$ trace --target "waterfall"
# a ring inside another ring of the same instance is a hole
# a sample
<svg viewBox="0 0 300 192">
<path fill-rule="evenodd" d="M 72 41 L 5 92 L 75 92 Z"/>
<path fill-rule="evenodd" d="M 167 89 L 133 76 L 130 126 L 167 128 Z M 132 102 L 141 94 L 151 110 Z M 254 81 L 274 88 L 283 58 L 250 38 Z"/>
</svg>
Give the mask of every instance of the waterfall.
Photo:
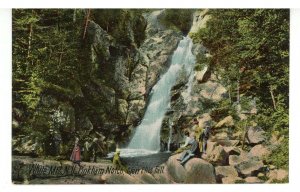
<svg viewBox="0 0 300 192">
<path fill-rule="evenodd" d="M 172 134 L 173 132 L 172 127 L 173 125 L 170 119 L 169 120 L 169 139 L 168 140 L 167 151 L 170 152 L 170 147 L 172 140 Z"/>
<path fill-rule="evenodd" d="M 193 55 L 191 50 L 190 50 L 187 57 L 189 58 L 188 62 L 184 66 L 186 72 L 188 77 L 189 77 L 187 84 L 186 83 L 187 89 L 181 94 L 184 95 L 184 103 L 187 104 L 190 102 L 191 98 L 191 94 L 193 85 L 193 81 L 195 76 L 194 70 L 195 60 L 195 56 Z"/>
<path fill-rule="evenodd" d="M 150 100 L 143 118 L 140 125 L 136 129 L 135 133 L 131 141 L 126 149 L 122 149 L 121 155 L 126 156 L 132 156 L 149 154 L 153 153 L 157 153 L 160 149 L 160 136 L 162 123 L 166 112 L 170 107 L 170 95 L 172 87 L 174 86 L 179 75 L 184 68 L 188 75 L 192 75 L 194 65 L 195 61 L 195 58 L 191 51 L 193 45 L 192 40 L 188 37 L 183 37 L 174 53 L 173 53 L 170 66 L 166 73 L 162 76 L 153 88 L 150 94 Z"/>
</svg>

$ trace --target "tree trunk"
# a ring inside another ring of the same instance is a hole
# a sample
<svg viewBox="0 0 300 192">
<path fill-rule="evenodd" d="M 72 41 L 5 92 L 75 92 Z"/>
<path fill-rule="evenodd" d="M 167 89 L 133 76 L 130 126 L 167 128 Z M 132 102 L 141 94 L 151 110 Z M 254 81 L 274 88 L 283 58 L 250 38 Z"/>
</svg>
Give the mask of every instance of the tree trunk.
<svg viewBox="0 0 300 192">
<path fill-rule="evenodd" d="M 244 129 L 242 141 L 242 149 L 244 149 L 245 142 L 247 135 L 248 130 L 247 126 L 247 122 L 245 122 L 244 124 L 243 122 L 244 128 Z"/>
<path fill-rule="evenodd" d="M 237 102 L 239 105 L 240 101 L 240 90 L 239 85 L 240 87 L 239 79 L 237 82 Z"/>
<path fill-rule="evenodd" d="M 32 40 L 33 26 L 31 22 L 29 25 L 29 29 L 28 42 L 27 57 L 28 58 L 29 58 L 31 53 L 31 48 Z"/>
<path fill-rule="evenodd" d="M 76 21 L 76 9 L 74 9 L 73 16 L 73 23 L 77 22 Z"/>
<path fill-rule="evenodd" d="M 231 86 L 229 86 L 228 89 L 228 93 L 230 104 L 232 103 L 231 96 Z"/>
<path fill-rule="evenodd" d="M 89 20 L 91 10 L 89 8 L 88 11 L 86 18 L 84 30 L 83 39 L 85 39 L 85 37 L 86 33 Z"/>
<path fill-rule="evenodd" d="M 58 62 L 58 66 L 59 68 L 62 62 L 62 59 L 64 51 L 63 47 L 63 43 L 61 43 L 61 49 Z"/>
<path fill-rule="evenodd" d="M 269 88 L 272 99 L 274 109 L 277 110 L 276 105 L 276 103 L 273 91 L 273 87 L 271 85 L 270 88 Z"/>
</svg>

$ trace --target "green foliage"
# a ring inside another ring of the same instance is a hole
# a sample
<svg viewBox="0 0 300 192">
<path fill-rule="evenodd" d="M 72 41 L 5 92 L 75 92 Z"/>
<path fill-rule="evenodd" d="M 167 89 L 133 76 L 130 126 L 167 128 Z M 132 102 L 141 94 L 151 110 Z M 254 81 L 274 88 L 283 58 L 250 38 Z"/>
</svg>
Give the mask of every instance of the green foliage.
<svg viewBox="0 0 300 192">
<path fill-rule="evenodd" d="M 82 31 L 82 25 L 85 14 L 81 9 L 76 11 L 67 9 L 64 10 L 60 9 L 14 9 L 12 18 L 13 32 L 12 46 L 13 61 L 12 59 L 13 66 L 12 70 L 13 78 L 13 106 L 24 112 L 24 116 L 21 123 L 19 130 L 14 130 L 13 134 L 24 134 L 37 139 L 42 142 L 51 125 L 49 124 L 50 118 L 48 112 L 52 110 L 48 108 L 41 109 L 41 98 L 46 93 L 57 99 L 60 98 L 75 97 L 79 87 L 78 68 L 79 64 L 77 58 L 78 53 L 81 45 L 80 38 Z M 77 17 L 74 21 L 74 16 Z"/>
<path fill-rule="evenodd" d="M 239 86 L 240 93 L 247 97 L 254 97 L 258 99 L 257 103 L 259 107 L 260 113 L 268 124 L 264 128 L 269 129 L 274 127 L 274 129 L 287 129 L 288 125 L 288 107 L 289 95 L 288 91 L 289 69 L 289 10 L 283 9 L 220 9 L 216 10 L 210 10 L 209 13 L 212 17 L 207 23 L 207 27 L 201 29 L 196 33 L 191 36 L 196 40 L 201 40 L 204 46 L 207 47 L 212 57 L 207 60 L 211 70 L 217 71 L 221 78 L 222 83 L 233 88 L 231 92 L 236 93 Z M 275 98 L 273 102 L 271 92 Z M 276 106 L 274 110 L 274 101 Z M 270 121 L 270 114 L 272 116 Z"/>
<path fill-rule="evenodd" d="M 146 22 L 142 16 L 143 10 L 137 9 L 117 9 L 113 10 L 105 9 L 99 9 L 101 10 L 92 11 L 94 20 L 105 30 L 116 39 L 116 42 L 125 45 L 132 45 L 134 42 L 139 47 L 144 40 L 145 36 Z"/>
<path fill-rule="evenodd" d="M 264 159 L 266 162 L 268 164 L 276 166 L 278 168 L 288 169 L 289 167 L 289 143 L 288 138 L 287 138 L 283 140 L 279 146 L 279 147 L 274 150 L 269 157 Z"/>
<path fill-rule="evenodd" d="M 203 54 L 198 54 L 197 56 L 196 54 L 196 59 L 197 63 L 195 65 L 194 70 L 199 71 L 203 70 L 205 66 L 209 63 L 209 58 L 208 58 Z"/>
<path fill-rule="evenodd" d="M 208 11 L 212 18 L 207 22 L 207 27 L 201 29 L 196 33 L 190 34 L 194 41 L 202 43 L 209 51 L 210 57 L 205 59 L 198 56 L 199 63 L 208 63 L 211 70 L 216 72 L 220 76 L 219 81 L 229 89 L 230 101 L 219 103 L 215 110 L 219 113 L 235 115 L 232 106 L 238 98 L 243 110 L 247 111 L 252 107 L 247 104 L 254 98 L 256 99 L 257 114 L 252 116 L 248 123 L 255 122 L 267 132 L 269 137 L 276 131 L 286 138 L 285 142 L 273 153 L 269 160 L 279 167 L 288 167 L 288 140 L 289 116 L 288 112 L 289 106 L 289 10 L 285 9 L 217 9 Z M 241 127 L 246 126 L 241 122 Z"/>
<path fill-rule="evenodd" d="M 194 11 L 195 10 L 187 9 L 166 9 L 164 13 L 164 15 L 162 19 L 162 23 L 168 27 L 176 29 L 181 31 L 185 34 L 187 34 L 189 32 L 192 22 L 192 14 Z"/>
</svg>

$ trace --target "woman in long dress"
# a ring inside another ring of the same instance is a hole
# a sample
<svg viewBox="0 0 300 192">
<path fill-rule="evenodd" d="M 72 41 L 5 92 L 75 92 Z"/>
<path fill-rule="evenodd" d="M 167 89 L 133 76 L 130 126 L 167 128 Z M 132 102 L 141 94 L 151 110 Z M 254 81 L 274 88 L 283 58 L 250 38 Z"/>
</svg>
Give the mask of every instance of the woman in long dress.
<svg viewBox="0 0 300 192">
<path fill-rule="evenodd" d="M 78 164 L 80 166 L 81 159 L 80 148 L 78 144 L 79 140 L 77 137 L 75 140 L 75 144 L 71 155 L 70 160 L 74 163 Z"/>
</svg>

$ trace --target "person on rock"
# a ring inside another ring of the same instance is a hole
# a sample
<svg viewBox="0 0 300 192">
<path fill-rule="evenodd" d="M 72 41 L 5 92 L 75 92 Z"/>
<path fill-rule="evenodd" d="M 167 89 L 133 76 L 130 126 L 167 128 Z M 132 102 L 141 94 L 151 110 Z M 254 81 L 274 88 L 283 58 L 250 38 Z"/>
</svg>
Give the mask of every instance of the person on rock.
<svg viewBox="0 0 300 192">
<path fill-rule="evenodd" d="M 78 164 L 80 167 L 81 165 L 80 166 L 81 159 L 81 154 L 79 144 L 78 145 L 79 140 L 76 136 L 75 143 L 70 159 L 73 163 Z"/>
<path fill-rule="evenodd" d="M 192 130 L 195 131 L 199 129 L 199 122 L 196 117 L 195 119 L 194 117 Z"/>
<path fill-rule="evenodd" d="M 204 130 L 202 132 L 200 136 L 200 140 L 202 141 L 202 151 L 205 155 L 206 154 L 207 144 L 208 138 L 209 140 L 210 131 L 210 127 L 207 125 L 206 125 Z"/>
<path fill-rule="evenodd" d="M 187 143 L 192 147 L 189 149 L 184 151 L 179 159 L 176 160 L 180 161 L 180 164 L 183 165 L 190 159 L 195 156 L 199 156 L 200 152 L 199 148 L 199 144 L 197 140 L 196 139 L 194 132 L 191 132 L 189 136 L 190 138 L 189 142 Z"/>
<path fill-rule="evenodd" d="M 185 141 L 184 145 L 183 145 L 175 151 L 172 155 L 174 155 L 182 152 L 186 150 L 190 147 L 188 144 L 190 142 L 191 138 L 189 136 L 189 131 L 185 131 L 184 134 L 186 138 L 185 137 Z"/>
<path fill-rule="evenodd" d="M 118 169 L 125 171 L 126 173 L 128 172 L 128 168 L 124 165 L 123 164 L 121 161 L 120 154 L 120 149 L 117 148 L 115 153 L 114 154 L 113 161 L 113 165 Z"/>
</svg>

